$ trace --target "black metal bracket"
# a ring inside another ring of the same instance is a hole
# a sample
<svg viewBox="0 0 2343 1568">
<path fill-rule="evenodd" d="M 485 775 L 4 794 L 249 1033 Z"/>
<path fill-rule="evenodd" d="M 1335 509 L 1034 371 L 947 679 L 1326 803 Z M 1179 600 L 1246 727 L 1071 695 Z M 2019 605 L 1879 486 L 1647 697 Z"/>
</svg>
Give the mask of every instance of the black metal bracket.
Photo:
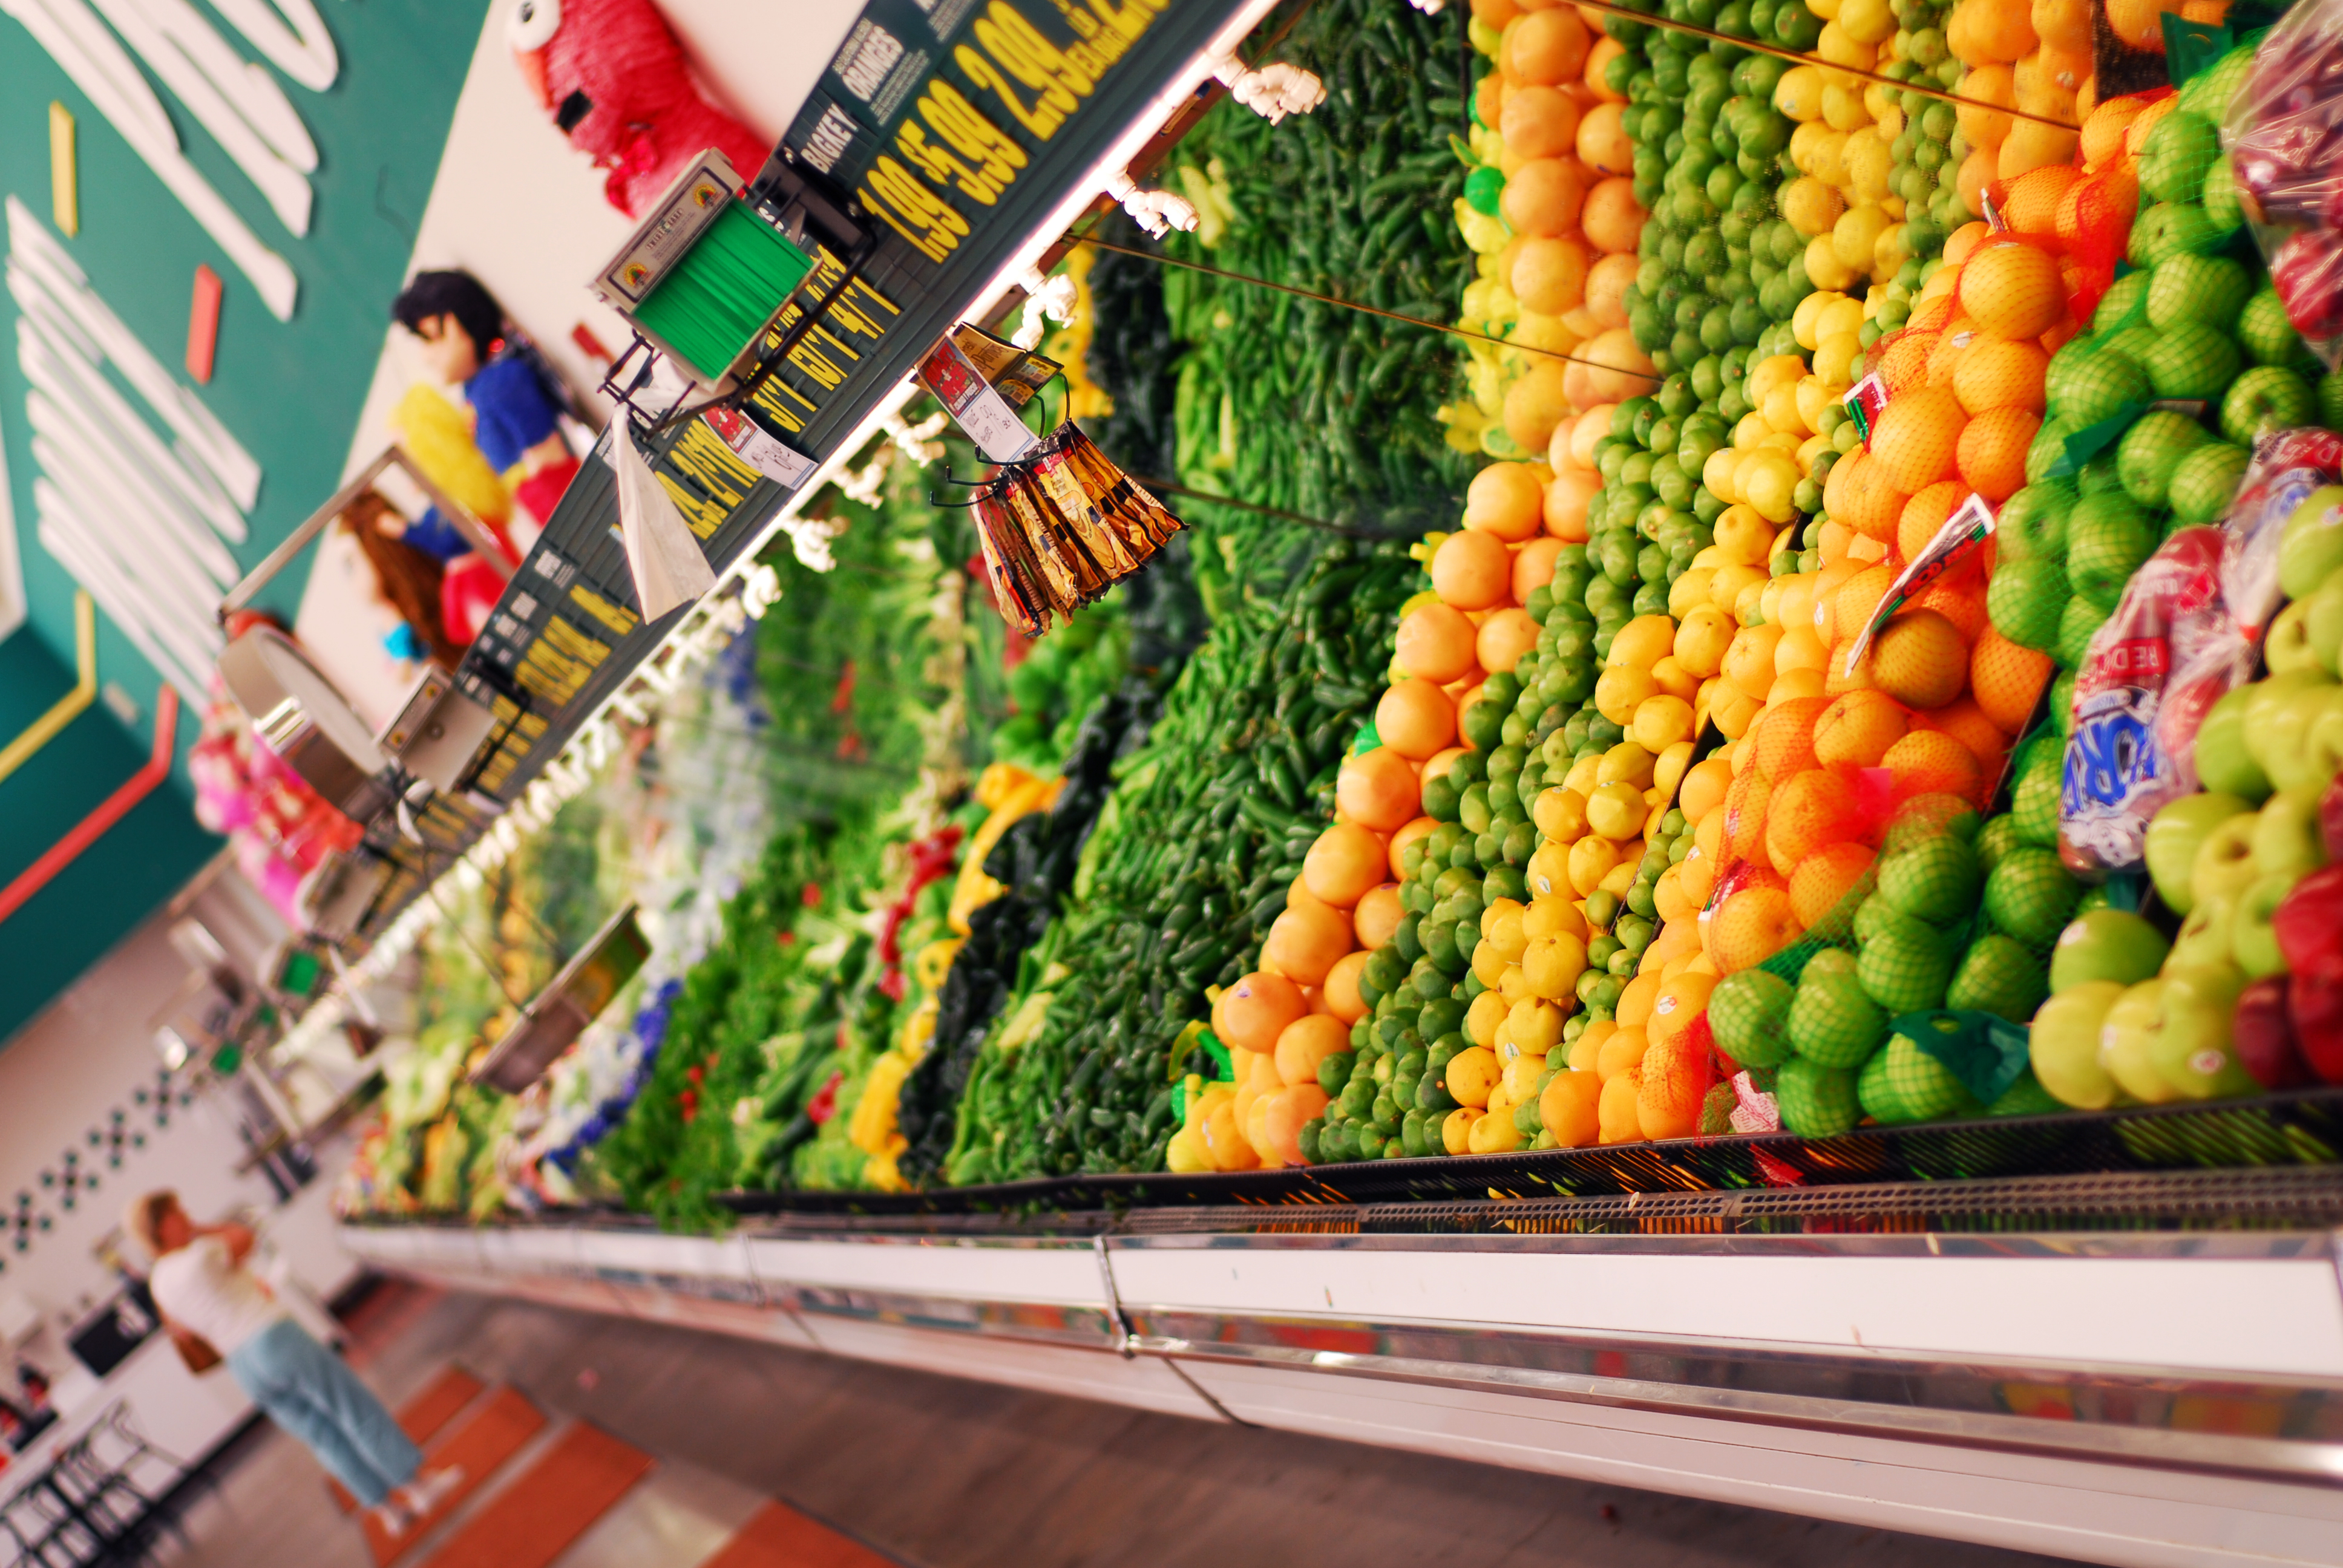
<svg viewBox="0 0 2343 1568">
<path fill-rule="evenodd" d="M 611 361 L 598 389 L 640 421 L 650 436 L 660 436 L 715 408 L 742 408 L 768 382 L 855 282 L 878 254 L 878 237 L 866 232 L 849 254 L 840 276 L 819 298 L 800 306 L 800 318 L 771 347 L 759 349 L 754 369 L 732 390 L 687 407 L 688 389 L 664 409 L 652 414 L 634 399 L 649 380 L 660 351 L 637 331 L 628 347 Z M 629 374 L 624 368 L 634 362 L 639 350 L 642 362 Z"/>
</svg>

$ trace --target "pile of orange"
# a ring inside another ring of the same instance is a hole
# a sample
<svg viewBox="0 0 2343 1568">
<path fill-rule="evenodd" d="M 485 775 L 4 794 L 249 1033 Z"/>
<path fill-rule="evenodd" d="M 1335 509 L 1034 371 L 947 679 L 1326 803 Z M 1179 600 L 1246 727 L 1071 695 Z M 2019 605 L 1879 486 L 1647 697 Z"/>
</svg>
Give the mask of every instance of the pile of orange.
<svg viewBox="0 0 2343 1568">
<path fill-rule="evenodd" d="M 2042 420 L 2044 369 L 2056 335 L 2072 330 L 2056 258 L 2046 249 L 1971 225 L 1947 247 L 1954 283 L 1924 303 L 1908 329 L 1883 341 L 1873 360 L 1891 395 L 1866 443 L 1838 460 L 1828 476 L 1816 545 L 1819 569 L 1772 578 L 1758 592 L 1759 621 L 1738 633 L 1725 669 L 1744 701 L 1715 709 L 1733 742 L 1721 755 L 1725 779 L 1686 779 L 1683 809 L 1696 824 L 1694 849 L 1677 869 L 1680 897 L 1704 907 L 1704 948 L 1721 975 L 1763 961 L 1831 912 L 1868 870 L 1886 812 L 1918 795 L 1952 795 L 1983 808 L 2050 671 L 2047 658 L 2000 638 L 1985 613 L 1989 546 L 1878 616 L 1898 579 L 1974 494 L 1997 504 L 2024 485 L 2026 454 Z"/>
<path fill-rule="evenodd" d="M 1518 455 L 1543 452 L 1555 425 L 1580 407 L 1646 390 L 1643 383 L 1605 392 L 1602 372 L 1554 356 L 1627 367 L 1641 357 L 1627 329 L 1625 292 L 1640 267 L 1636 250 L 1647 214 L 1633 195 L 1633 145 L 1624 125 L 1624 97 L 1606 85 L 1604 75 L 1623 47 L 1573 7 L 1546 1 L 1477 0 L 1471 8 L 1485 39 L 1493 32 L 1493 65 L 1476 88 L 1473 151 L 1505 176 L 1499 211 L 1504 225 L 1480 258 L 1481 280 L 1466 291 L 1464 317 L 1521 347 L 1483 360 L 1485 385 L 1475 385 L 1485 414 L 1499 422 Z"/>
</svg>

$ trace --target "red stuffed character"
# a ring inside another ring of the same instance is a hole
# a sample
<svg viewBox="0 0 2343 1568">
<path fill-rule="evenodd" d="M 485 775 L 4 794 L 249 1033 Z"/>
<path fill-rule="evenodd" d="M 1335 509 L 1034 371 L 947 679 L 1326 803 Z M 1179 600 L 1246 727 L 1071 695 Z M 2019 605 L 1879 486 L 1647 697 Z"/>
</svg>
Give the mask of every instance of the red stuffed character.
<svg viewBox="0 0 2343 1568">
<path fill-rule="evenodd" d="M 703 97 L 690 78 L 681 47 L 660 12 L 647 0 L 513 0 L 507 39 L 535 94 L 573 146 L 590 154 L 596 167 L 608 170 L 607 199 L 630 217 L 639 216 L 693 158 L 712 146 L 723 152 L 744 180 L 752 178 L 769 155 L 770 148 L 743 124 Z"/>
</svg>

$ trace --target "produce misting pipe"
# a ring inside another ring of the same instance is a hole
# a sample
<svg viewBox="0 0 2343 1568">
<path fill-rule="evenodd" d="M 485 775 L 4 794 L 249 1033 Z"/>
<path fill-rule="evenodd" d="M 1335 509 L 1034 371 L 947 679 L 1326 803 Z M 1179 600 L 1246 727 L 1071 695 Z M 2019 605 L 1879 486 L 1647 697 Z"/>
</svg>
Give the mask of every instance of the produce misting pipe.
<svg viewBox="0 0 2343 1568">
<path fill-rule="evenodd" d="M 1461 327 L 1321 294 L 1278 282 L 1227 271 L 1163 255 L 1120 246 L 1086 235 L 1067 236 L 1070 244 L 1087 244 L 1102 250 L 1205 274 L 1218 278 L 1268 288 L 1313 301 L 1453 336 L 1646 381 L 1657 387 L 1665 379 L 1656 374 L 1631 371 L 1558 351 L 1541 348 Z"/>
<path fill-rule="evenodd" d="M 1961 107 L 2002 114 L 2069 131 L 2079 131 L 2079 125 L 2010 107 L 1965 98 L 1949 89 L 1899 80 L 1870 70 L 1837 65 L 1781 45 L 1735 36 L 1708 28 L 1644 13 L 1606 0 L 1573 0 L 1576 9 L 1624 18 L 1646 25 L 1728 45 L 1829 72 L 1836 72 L 1885 86 L 1913 92 Z"/>
<path fill-rule="evenodd" d="M 1413 527 L 1396 531 L 1347 525 L 1202 490 L 1163 479 L 1133 474 L 1132 481 L 1151 490 L 1189 498 L 1216 505 L 1231 507 L 1331 533 L 1365 539 L 1417 538 L 1423 530 Z"/>
</svg>

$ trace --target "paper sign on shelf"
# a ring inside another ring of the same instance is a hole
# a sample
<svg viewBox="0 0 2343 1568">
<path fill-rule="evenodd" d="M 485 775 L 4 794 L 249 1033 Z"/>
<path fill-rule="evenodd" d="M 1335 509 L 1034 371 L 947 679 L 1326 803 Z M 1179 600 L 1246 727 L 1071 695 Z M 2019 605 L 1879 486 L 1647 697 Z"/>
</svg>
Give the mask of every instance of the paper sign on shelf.
<svg viewBox="0 0 2343 1568">
<path fill-rule="evenodd" d="M 814 460 L 786 445 L 733 408 L 709 408 L 703 417 L 707 425 L 738 457 L 769 478 L 789 488 L 798 488 L 811 476 L 816 466 Z"/>
<path fill-rule="evenodd" d="M 1005 464 L 1021 460 L 1038 445 L 1039 439 L 1023 423 L 1003 396 L 984 379 L 957 343 L 949 337 L 940 339 L 920 364 L 918 378 L 944 406 L 963 430 L 991 462 Z"/>
<path fill-rule="evenodd" d="M 1927 545 L 1895 580 L 1868 623 L 1853 642 L 1844 672 L 1852 675 L 1881 627 L 1912 598 L 1966 562 L 1996 530 L 1994 511 L 1982 497 L 1973 493 L 1955 511 Z"/>
</svg>

